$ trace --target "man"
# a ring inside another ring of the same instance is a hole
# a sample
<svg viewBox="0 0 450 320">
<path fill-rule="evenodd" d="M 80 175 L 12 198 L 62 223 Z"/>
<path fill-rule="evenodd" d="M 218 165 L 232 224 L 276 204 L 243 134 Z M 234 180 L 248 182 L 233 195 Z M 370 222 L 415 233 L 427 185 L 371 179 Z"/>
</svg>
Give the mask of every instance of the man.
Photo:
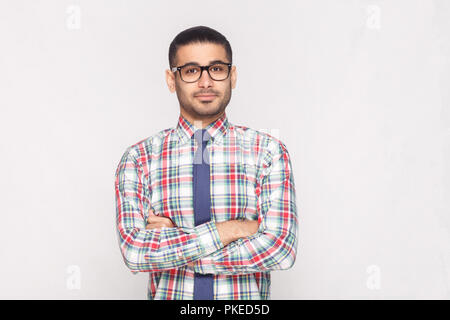
<svg viewBox="0 0 450 320">
<path fill-rule="evenodd" d="M 271 270 L 286 270 L 294 264 L 297 248 L 297 217 L 294 180 L 290 157 L 284 143 L 270 135 L 242 126 L 231 124 L 225 112 L 236 84 L 236 67 L 232 65 L 232 53 L 230 44 L 222 34 L 208 27 L 200 26 L 185 30 L 175 37 L 169 48 L 170 70 L 166 70 L 166 82 L 171 93 L 176 92 L 180 106 L 180 113 L 176 127 L 162 131 L 127 148 L 117 168 L 115 184 L 117 224 L 120 247 L 126 266 L 134 272 L 149 272 L 148 299 L 270 299 Z"/>
</svg>

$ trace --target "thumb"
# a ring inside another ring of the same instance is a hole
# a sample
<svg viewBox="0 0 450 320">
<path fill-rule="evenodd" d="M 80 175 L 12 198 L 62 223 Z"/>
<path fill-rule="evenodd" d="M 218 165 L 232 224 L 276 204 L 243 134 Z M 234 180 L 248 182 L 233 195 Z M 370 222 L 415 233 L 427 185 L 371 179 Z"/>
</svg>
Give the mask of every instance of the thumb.
<svg viewBox="0 0 450 320">
<path fill-rule="evenodd" d="M 150 207 L 148 211 L 148 216 L 147 220 L 151 218 L 149 217 L 156 216 L 155 211 L 153 207 Z"/>
</svg>

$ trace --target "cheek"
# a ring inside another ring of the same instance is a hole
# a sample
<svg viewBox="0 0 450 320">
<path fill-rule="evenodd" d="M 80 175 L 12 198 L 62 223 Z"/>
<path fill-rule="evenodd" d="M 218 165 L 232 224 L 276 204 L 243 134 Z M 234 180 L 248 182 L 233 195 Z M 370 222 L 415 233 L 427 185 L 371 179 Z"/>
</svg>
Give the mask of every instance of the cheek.
<svg viewBox="0 0 450 320">
<path fill-rule="evenodd" d="M 230 89 L 228 84 L 220 84 L 222 85 L 218 86 L 215 88 L 216 92 L 218 92 L 220 98 L 222 98 L 222 99 L 227 96 Z"/>
<path fill-rule="evenodd" d="M 226 99 L 227 98 L 230 96 L 231 92 L 231 87 L 232 86 L 228 85 L 224 87 L 222 93 L 222 98 Z"/>
<path fill-rule="evenodd" d="M 185 90 L 187 89 L 180 86 L 181 85 L 176 85 L 176 90 L 179 101 L 180 100 L 184 101 L 188 100 L 193 99 L 193 93 L 190 92 L 190 90 Z"/>
</svg>

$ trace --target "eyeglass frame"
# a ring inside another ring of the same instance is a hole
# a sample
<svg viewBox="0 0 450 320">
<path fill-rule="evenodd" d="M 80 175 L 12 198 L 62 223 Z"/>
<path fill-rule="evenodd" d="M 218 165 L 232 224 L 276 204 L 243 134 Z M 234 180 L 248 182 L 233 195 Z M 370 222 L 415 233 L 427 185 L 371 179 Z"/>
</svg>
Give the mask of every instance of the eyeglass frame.
<svg viewBox="0 0 450 320">
<path fill-rule="evenodd" d="M 232 64 L 233 63 L 217 62 L 206 66 L 200 66 L 195 64 L 189 63 L 186 64 L 181 66 L 171 68 L 171 71 L 174 72 L 178 71 L 180 76 L 180 78 L 183 82 L 190 83 L 194 83 L 198 81 L 199 81 L 202 76 L 203 71 L 206 70 L 208 74 L 209 77 L 214 81 L 223 81 L 229 78 L 230 73 Z M 181 73 L 181 69 L 184 67 L 189 66 L 189 65 L 201 68 L 199 77 L 197 80 L 189 82 L 190 81 L 185 81 L 182 77 Z M 228 70 L 227 77 L 221 80 L 216 80 L 212 78 L 209 72 L 209 68 L 212 66 L 217 65 L 217 64 L 226 65 L 228 66 Z"/>
</svg>

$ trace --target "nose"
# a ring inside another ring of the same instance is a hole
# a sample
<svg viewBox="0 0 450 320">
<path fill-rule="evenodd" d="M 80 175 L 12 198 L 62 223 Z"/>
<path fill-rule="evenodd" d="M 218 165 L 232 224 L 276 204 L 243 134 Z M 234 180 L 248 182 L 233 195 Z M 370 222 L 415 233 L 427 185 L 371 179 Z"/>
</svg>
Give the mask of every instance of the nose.
<svg viewBox="0 0 450 320">
<path fill-rule="evenodd" d="M 210 77 L 207 70 L 202 70 L 201 73 L 200 80 L 199 78 L 198 83 L 199 87 L 208 87 L 212 86 L 213 82 L 213 81 Z"/>
</svg>

